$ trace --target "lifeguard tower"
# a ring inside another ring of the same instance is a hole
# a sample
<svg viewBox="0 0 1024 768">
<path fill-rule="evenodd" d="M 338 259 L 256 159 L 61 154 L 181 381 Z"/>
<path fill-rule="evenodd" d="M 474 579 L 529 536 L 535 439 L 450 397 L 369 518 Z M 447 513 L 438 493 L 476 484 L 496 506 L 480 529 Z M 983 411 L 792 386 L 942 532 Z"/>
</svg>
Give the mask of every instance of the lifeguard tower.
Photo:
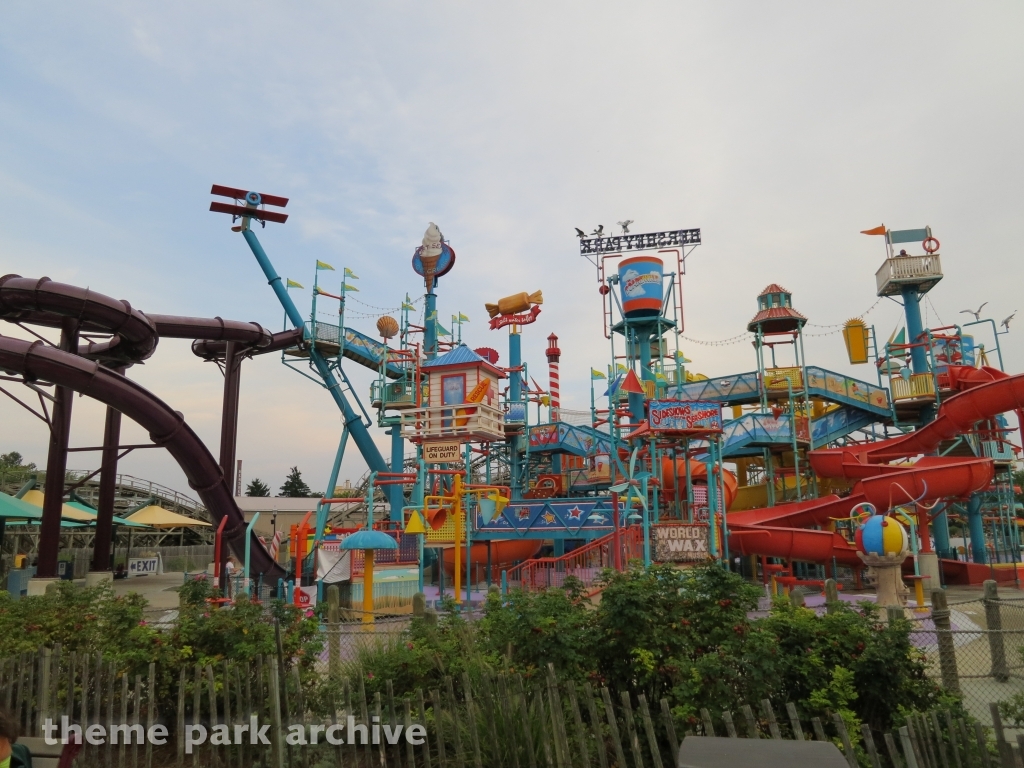
<svg viewBox="0 0 1024 768">
<path fill-rule="evenodd" d="M 498 381 L 506 377 L 504 372 L 465 345 L 461 343 L 449 352 L 421 365 L 426 378 L 427 393 L 424 399 L 425 407 L 406 411 L 402 415 L 402 436 L 418 444 L 427 441 L 454 440 L 460 442 L 495 442 L 504 440 L 504 414 L 498 406 Z"/>
</svg>

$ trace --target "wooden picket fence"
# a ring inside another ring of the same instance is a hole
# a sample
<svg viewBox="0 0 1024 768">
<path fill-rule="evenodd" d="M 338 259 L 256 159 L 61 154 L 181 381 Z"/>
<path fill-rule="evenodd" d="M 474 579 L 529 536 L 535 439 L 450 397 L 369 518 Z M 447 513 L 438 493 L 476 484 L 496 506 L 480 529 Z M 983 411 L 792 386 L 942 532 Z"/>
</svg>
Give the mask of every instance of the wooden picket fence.
<svg viewBox="0 0 1024 768">
<path fill-rule="evenodd" d="M 245 665 L 228 662 L 179 669 L 176 675 L 163 675 L 154 663 L 134 674 L 101 657 L 63 653 L 59 647 L 0 661 L 0 703 L 16 715 L 28 735 L 39 737 L 46 719 L 88 726 L 139 725 L 148 732 L 161 723 L 169 731 L 166 746 L 148 743 L 85 745 L 74 764 L 120 768 L 233 766 L 370 768 L 673 768 L 681 739 L 715 735 L 737 738 L 812 739 L 836 742 L 851 767 L 873 768 L 1015 768 L 1019 746 L 1006 740 L 996 705 L 992 705 L 994 730 L 937 711 L 913 716 L 897 731 L 882 734 L 865 727 L 854 741 L 840 717 L 802 719 L 793 703 L 786 703 L 779 718 L 769 701 L 714 716 L 705 708 L 697 721 L 680 728 L 665 698 L 652 707 L 647 698 L 557 679 L 551 667 L 541 680 L 514 674 L 485 675 L 473 683 L 465 673 L 457 680 L 447 677 L 439 688 L 397 698 L 390 680 L 381 691 L 368 696 L 365 674 L 352 681 L 317 676 L 301 680 L 300 669 L 273 655 Z M 186 730 L 191 726 L 243 725 L 253 717 L 269 727 L 269 746 L 246 743 L 229 746 L 204 744 L 186 754 Z M 350 716 L 358 725 L 425 728 L 425 742 L 416 746 L 403 737 L 395 743 L 326 744 L 325 727 L 348 722 Z M 321 726 L 317 745 L 288 745 L 286 737 L 292 725 Z"/>
</svg>

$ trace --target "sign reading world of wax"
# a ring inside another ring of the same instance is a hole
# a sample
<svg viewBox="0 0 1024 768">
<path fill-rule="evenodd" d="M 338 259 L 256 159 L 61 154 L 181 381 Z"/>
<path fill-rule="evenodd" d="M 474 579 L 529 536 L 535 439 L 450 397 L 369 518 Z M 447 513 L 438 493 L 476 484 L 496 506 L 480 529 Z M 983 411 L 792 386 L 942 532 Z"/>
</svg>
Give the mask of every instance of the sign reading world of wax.
<svg viewBox="0 0 1024 768">
<path fill-rule="evenodd" d="M 659 562 L 701 562 L 709 558 L 708 540 L 709 536 L 709 527 L 705 524 L 683 524 L 667 523 L 653 526 L 655 545 L 654 559 Z"/>
<path fill-rule="evenodd" d="M 720 404 L 698 401 L 654 400 L 649 403 L 649 426 L 653 432 L 718 432 L 722 430 L 722 416 Z"/>
</svg>

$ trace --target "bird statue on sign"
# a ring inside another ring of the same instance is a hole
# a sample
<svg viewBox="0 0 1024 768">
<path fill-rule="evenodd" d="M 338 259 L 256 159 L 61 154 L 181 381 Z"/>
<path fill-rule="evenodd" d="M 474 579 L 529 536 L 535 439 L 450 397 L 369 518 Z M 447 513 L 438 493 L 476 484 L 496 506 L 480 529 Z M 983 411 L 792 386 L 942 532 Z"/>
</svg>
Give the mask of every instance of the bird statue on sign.
<svg viewBox="0 0 1024 768">
<path fill-rule="evenodd" d="M 984 302 L 977 310 L 973 310 L 969 309 L 962 310 L 958 313 L 964 314 L 964 313 L 973 315 L 975 318 L 975 320 L 980 322 L 980 316 L 982 309 L 986 306 L 988 302 Z"/>
<path fill-rule="evenodd" d="M 1018 310 L 1014 310 L 1014 312 L 1003 320 L 1001 323 L 1005 330 L 1005 332 L 1009 332 L 1009 325 L 1012 320 L 1015 316 Z"/>
<path fill-rule="evenodd" d="M 629 227 L 635 220 L 626 220 L 617 222 L 622 229 L 622 235 L 629 234 Z"/>
<path fill-rule="evenodd" d="M 596 229 L 591 233 L 591 236 L 601 237 L 603 234 L 603 223 L 602 225 L 598 225 Z"/>
<path fill-rule="evenodd" d="M 586 233 L 582 230 L 576 226 L 575 230 L 577 237 L 581 239 L 585 239 L 587 237 Z"/>
</svg>

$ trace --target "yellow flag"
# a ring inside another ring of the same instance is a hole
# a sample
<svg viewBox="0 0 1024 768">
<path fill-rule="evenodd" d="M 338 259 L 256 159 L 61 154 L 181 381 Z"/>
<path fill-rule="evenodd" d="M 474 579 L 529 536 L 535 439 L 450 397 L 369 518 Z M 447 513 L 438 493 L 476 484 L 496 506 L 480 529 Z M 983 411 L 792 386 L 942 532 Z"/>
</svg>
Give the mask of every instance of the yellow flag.
<svg viewBox="0 0 1024 768">
<path fill-rule="evenodd" d="M 346 267 L 344 270 L 344 276 L 354 279 L 359 279 L 357 275 L 353 271 Z"/>
<path fill-rule="evenodd" d="M 403 309 L 413 311 L 415 310 L 415 307 L 411 304 L 406 302 L 402 302 L 401 305 L 401 309 Z"/>
<path fill-rule="evenodd" d="M 316 260 L 316 268 L 319 270 L 327 270 L 334 271 L 334 267 L 324 261 Z"/>
<path fill-rule="evenodd" d="M 460 312 L 458 316 L 459 322 L 469 322 L 470 320 L 466 315 Z"/>
<path fill-rule="evenodd" d="M 598 370 L 593 368 L 591 370 L 591 376 L 592 380 L 606 379 L 606 375 Z"/>
<path fill-rule="evenodd" d="M 297 282 L 286 278 L 286 288 L 298 288 L 302 289 L 304 286 Z"/>
<path fill-rule="evenodd" d="M 347 292 L 357 292 L 360 290 L 359 289 L 353 286 L 346 283 L 347 284 L 343 284 L 343 289 Z"/>
</svg>

